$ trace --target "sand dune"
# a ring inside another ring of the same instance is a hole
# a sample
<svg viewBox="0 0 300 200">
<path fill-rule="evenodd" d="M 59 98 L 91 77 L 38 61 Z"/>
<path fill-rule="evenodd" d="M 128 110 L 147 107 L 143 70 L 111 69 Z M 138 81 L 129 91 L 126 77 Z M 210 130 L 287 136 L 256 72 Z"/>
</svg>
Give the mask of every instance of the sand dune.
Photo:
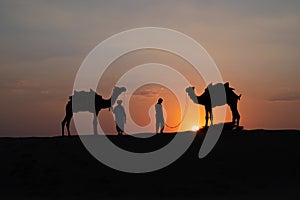
<svg viewBox="0 0 300 200">
<path fill-rule="evenodd" d="M 170 166 L 155 172 L 143 174 L 128 174 L 111 169 L 100 163 L 89 154 L 78 137 L 64 138 L 57 137 L 49 138 L 0 138 L 0 149 L 2 161 L 0 165 L 1 199 L 112 199 L 246 199 L 300 199 L 299 187 L 300 183 L 300 131 L 292 130 L 271 131 L 261 130 L 245 130 L 237 132 L 224 131 L 213 151 L 202 160 L 197 157 L 204 135 L 199 133 L 192 145 L 184 155 Z M 154 136 L 148 139 L 141 139 L 128 136 L 123 137 L 109 136 L 112 141 L 121 146 L 137 152 L 141 152 L 159 148 L 169 142 L 175 135 Z M 181 134 L 193 134 L 191 133 L 177 133 Z"/>
</svg>

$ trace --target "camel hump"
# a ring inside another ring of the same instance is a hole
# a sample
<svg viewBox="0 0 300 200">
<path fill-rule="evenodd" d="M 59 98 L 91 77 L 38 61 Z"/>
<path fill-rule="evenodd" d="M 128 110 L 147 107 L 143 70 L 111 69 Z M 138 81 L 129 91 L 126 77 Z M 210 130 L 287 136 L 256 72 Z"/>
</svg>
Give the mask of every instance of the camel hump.
<svg viewBox="0 0 300 200">
<path fill-rule="evenodd" d="M 207 91 L 207 90 L 211 91 L 211 92 L 224 90 L 224 85 L 222 83 L 218 83 L 214 84 L 210 83 L 205 90 Z"/>
<path fill-rule="evenodd" d="M 206 95 L 210 95 L 208 96 L 215 101 L 212 102 L 212 107 L 224 105 L 226 104 L 226 98 L 220 98 L 225 96 L 219 96 L 223 94 L 224 94 L 224 84 L 222 83 L 218 83 L 214 84 L 210 83 L 205 90 Z"/>
</svg>

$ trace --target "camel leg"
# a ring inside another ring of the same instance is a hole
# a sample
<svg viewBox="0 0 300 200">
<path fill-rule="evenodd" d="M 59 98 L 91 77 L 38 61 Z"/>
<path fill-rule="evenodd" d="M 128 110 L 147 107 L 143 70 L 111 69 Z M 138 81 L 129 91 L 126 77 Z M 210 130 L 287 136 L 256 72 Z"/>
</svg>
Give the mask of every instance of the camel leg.
<svg viewBox="0 0 300 200">
<path fill-rule="evenodd" d="M 64 135 L 64 129 L 65 125 L 68 120 L 67 118 L 69 117 L 65 116 L 64 120 L 61 122 L 62 134 L 63 137 Z"/>
<path fill-rule="evenodd" d="M 70 131 L 70 123 L 71 119 L 69 119 L 66 123 L 67 130 L 68 134 L 68 136 L 71 136 Z"/>
<path fill-rule="evenodd" d="M 93 125 L 94 135 L 97 135 L 98 134 L 97 129 L 98 122 L 97 118 L 97 114 L 94 114 Z"/>
<path fill-rule="evenodd" d="M 210 115 L 211 125 L 213 125 L 213 113 L 211 109 L 210 111 Z"/>
<path fill-rule="evenodd" d="M 66 106 L 66 110 L 65 108 L 66 114 L 64 119 L 61 123 L 62 129 L 62 136 L 64 136 L 64 129 L 65 125 L 66 125 L 68 133 L 68 136 L 70 136 L 70 129 L 69 131 L 70 123 L 71 119 L 73 115 L 72 106 L 72 101 L 69 101 Z"/>
<path fill-rule="evenodd" d="M 208 115 L 208 111 L 209 113 L 208 109 L 205 109 L 206 113 L 205 120 L 205 127 L 209 126 L 208 125 L 208 117 L 209 119 Z"/>
<path fill-rule="evenodd" d="M 71 116 L 66 115 L 64 119 L 61 123 L 62 131 L 62 136 L 64 136 L 64 130 L 65 126 L 66 126 L 68 134 L 69 137 L 70 135 L 70 130 L 69 130 L 71 118 L 72 118 L 72 114 Z"/>
<path fill-rule="evenodd" d="M 62 138 L 64 135 L 64 129 L 65 123 L 64 119 L 61 123 L 61 132 L 62 130 L 61 134 L 62 132 Z"/>
</svg>

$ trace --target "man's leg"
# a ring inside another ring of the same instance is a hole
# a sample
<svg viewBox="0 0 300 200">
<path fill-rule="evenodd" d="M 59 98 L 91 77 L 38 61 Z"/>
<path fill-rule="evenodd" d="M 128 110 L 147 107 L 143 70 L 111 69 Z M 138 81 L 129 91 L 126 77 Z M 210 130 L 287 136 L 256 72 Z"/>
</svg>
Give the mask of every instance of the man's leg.
<svg viewBox="0 0 300 200">
<path fill-rule="evenodd" d="M 161 128 L 160 133 L 163 134 L 165 123 L 164 125 L 164 121 L 161 121 L 160 124 L 161 124 Z"/>
<path fill-rule="evenodd" d="M 158 120 L 156 122 L 156 134 L 158 134 L 159 128 L 159 124 L 160 124 Z"/>
</svg>

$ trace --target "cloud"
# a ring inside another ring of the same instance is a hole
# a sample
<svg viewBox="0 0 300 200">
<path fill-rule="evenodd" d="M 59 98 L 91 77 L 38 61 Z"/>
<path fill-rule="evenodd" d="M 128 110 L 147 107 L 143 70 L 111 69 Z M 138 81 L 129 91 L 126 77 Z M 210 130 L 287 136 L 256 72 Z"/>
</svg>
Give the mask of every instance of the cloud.
<svg viewBox="0 0 300 200">
<path fill-rule="evenodd" d="M 10 95 L 19 95 L 17 96 L 24 95 L 25 94 L 25 90 L 23 89 L 11 89 L 9 92 Z"/>
<path fill-rule="evenodd" d="M 147 97 L 155 97 L 159 94 L 155 91 L 149 90 L 142 90 L 144 91 L 139 91 L 134 93 L 133 95 Z"/>
<path fill-rule="evenodd" d="M 40 83 L 34 81 L 28 80 L 16 80 L 14 81 L 1 81 L 0 84 L 0 88 L 3 90 L 5 90 L 9 93 L 7 94 L 16 95 L 34 94 L 37 95 L 37 94 L 44 95 L 49 95 L 50 93 L 50 91 L 42 88 L 40 84 Z"/>
<path fill-rule="evenodd" d="M 296 92 L 298 93 L 290 93 L 277 95 L 269 98 L 268 100 L 270 101 L 277 102 L 281 101 L 282 102 L 292 101 L 296 101 L 300 100 L 300 92 Z"/>
<path fill-rule="evenodd" d="M 41 90 L 40 93 L 42 94 L 47 95 L 51 92 L 48 90 Z"/>
<path fill-rule="evenodd" d="M 40 85 L 36 82 L 25 80 L 21 80 L 16 83 L 16 84 L 18 87 L 25 88 L 36 88 Z"/>
<path fill-rule="evenodd" d="M 1 85 L 1 88 L 9 89 L 14 90 L 27 90 L 38 89 L 39 87 L 39 83 L 33 81 L 27 80 L 17 80 L 15 81 L 2 81 L 0 85 Z"/>
<path fill-rule="evenodd" d="M 264 39 L 272 41 L 276 40 L 275 36 L 282 37 L 291 29 L 297 28 L 297 31 L 289 33 L 289 38 L 294 38 L 296 41 L 298 37 L 299 2 L 296 1 L 290 2 L 276 0 L 268 1 L 208 1 L 203 1 L 191 0 L 187 2 L 178 0 L 158 1 L 135 0 L 125 1 L 84 1 L 75 0 L 71 3 L 67 0 L 56 1 L 34 0 L 29 0 L 25 2 L 13 0 L 3 0 L 0 4 L 0 40 L 1 44 L 0 51 L 0 60 L 5 60 L 8 62 L 16 58 L 26 60 L 44 59 L 49 57 L 77 55 L 77 54 L 84 55 L 99 42 L 111 35 L 130 28 L 145 26 L 159 26 L 173 28 L 177 30 L 189 33 L 193 32 L 202 35 L 206 32 L 209 36 L 214 33 L 216 38 L 220 38 L 220 32 L 224 35 L 228 35 L 236 32 L 246 34 L 254 34 L 255 30 L 267 29 Z M 268 30 L 271 25 L 280 28 Z M 251 19 L 250 22 L 243 20 L 244 19 Z M 258 34 L 264 34 L 260 30 Z M 253 39 L 257 40 L 257 36 Z"/>
</svg>

